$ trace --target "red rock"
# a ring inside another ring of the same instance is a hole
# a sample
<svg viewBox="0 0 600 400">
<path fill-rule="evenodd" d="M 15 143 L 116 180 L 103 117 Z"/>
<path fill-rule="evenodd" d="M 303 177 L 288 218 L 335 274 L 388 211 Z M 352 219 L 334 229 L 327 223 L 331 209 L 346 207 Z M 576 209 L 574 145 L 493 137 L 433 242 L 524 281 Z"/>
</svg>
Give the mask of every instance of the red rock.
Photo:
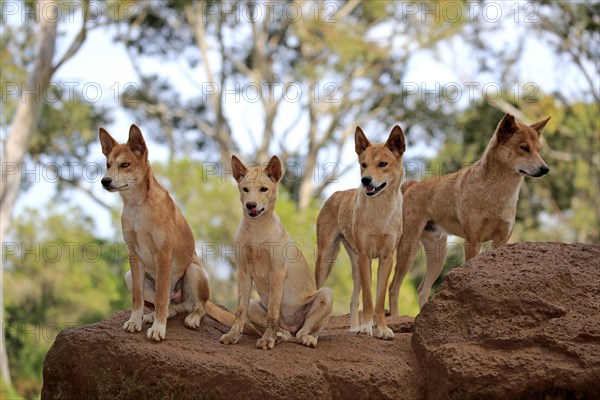
<svg viewBox="0 0 600 400">
<path fill-rule="evenodd" d="M 397 335 L 392 342 L 348 334 L 348 316 L 334 317 L 315 350 L 291 343 L 283 343 L 268 351 L 254 349 L 256 338 L 244 336 L 238 345 L 219 345 L 218 338 L 228 329 L 206 316 L 198 331 L 183 327 L 183 315 L 168 321 L 167 341 L 155 343 L 145 339 L 145 330 L 135 334 L 124 332 L 121 326 L 130 314 L 125 310 L 107 320 L 60 333 L 47 356 L 44 365 L 42 399 L 216 399 L 225 398 L 268 399 L 598 399 L 600 392 L 600 245 L 521 243 L 486 252 L 448 274 L 438 292 L 418 316 L 411 334 L 412 318 L 388 318 L 388 323 Z"/>
<path fill-rule="evenodd" d="M 329 329 L 322 334 L 316 349 L 307 348 L 297 344 L 283 343 L 268 351 L 255 349 L 256 339 L 245 335 L 237 345 L 223 345 L 218 342 L 219 337 L 229 329 L 206 316 L 199 329 L 195 331 L 183 327 L 183 316 L 178 316 L 168 322 L 167 339 L 159 344 L 145 340 L 145 331 L 133 334 L 123 331 L 122 325 L 130 313 L 123 311 L 102 322 L 63 332 L 57 338 L 45 360 L 42 399 L 180 399 L 242 398 L 247 399 L 327 399 L 338 398 L 421 399 L 420 378 L 416 375 L 417 363 L 411 348 L 409 333 L 396 333 L 396 340 L 390 341 L 355 336 L 348 333 L 348 316 L 332 318 Z M 397 332 L 411 330 L 413 317 L 389 318 L 390 326 Z"/>
<path fill-rule="evenodd" d="M 485 252 L 448 274 L 435 297 L 425 306 L 415 322 L 412 340 L 414 348 L 426 372 L 426 397 L 434 399 L 527 399 L 600 398 L 600 246 L 578 244 L 520 243 L 507 245 L 492 251 Z"/>
</svg>

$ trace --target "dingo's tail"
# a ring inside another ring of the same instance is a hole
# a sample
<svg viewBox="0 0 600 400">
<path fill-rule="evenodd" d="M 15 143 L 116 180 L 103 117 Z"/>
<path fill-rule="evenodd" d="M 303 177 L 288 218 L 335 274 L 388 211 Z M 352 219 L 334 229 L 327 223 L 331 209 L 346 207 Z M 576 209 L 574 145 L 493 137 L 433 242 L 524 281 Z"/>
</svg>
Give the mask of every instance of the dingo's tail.
<svg viewBox="0 0 600 400">
<path fill-rule="evenodd" d="M 205 305 L 206 307 L 207 314 L 212 318 L 224 325 L 231 327 L 233 324 L 235 319 L 235 315 L 230 312 L 226 309 L 208 300 Z M 253 325 L 247 322 L 244 327 L 244 333 L 249 335 L 260 336 Z"/>
</svg>

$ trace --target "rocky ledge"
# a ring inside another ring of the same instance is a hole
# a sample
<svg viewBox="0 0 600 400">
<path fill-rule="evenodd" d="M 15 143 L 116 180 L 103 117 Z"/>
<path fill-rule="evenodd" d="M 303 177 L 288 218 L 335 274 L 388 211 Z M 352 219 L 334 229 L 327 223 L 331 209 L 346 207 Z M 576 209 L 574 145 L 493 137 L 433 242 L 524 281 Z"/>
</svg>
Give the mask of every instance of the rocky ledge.
<svg viewBox="0 0 600 400">
<path fill-rule="evenodd" d="M 389 318 L 388 322 L 396 335 L 394 342 L 352 335 L 348 331 L 348 316 L 333 317 L 316 350 L 289 343 L 278 344 L 271 352 L 254 349 L 255 338 L 244 336 L 236 346 L 219 345 L 218 338 L 229 329 L 206 316 L 198 331 L 183 327 L 183 315 L 169 321 L 166 342 L 154 343 L 145 339 L 145 332 L 131 334 L 121 330 L 129 311 L 118 312 L 105 321 L 61 332 L 47 355 L 44 366 L 43 399 L 109 398 L 216 399 L 231 397 L 249 399 L 507 399 L 593 399 L 600 393 L 600 245 L 544 243 L 519 243 L 486 252 L 448 274 L 437 293 L 414 321 L 408 317 Z"/>
</svg>

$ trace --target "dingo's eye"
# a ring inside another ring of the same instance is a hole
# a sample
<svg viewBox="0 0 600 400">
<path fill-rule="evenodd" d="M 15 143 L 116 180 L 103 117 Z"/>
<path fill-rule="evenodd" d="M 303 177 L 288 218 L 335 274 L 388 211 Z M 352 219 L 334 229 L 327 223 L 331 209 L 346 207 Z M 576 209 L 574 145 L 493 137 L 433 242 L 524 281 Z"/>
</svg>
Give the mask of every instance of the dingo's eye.
<svg viewBox="0 0 600 400">
<path fill-rule="evenodd" d="M 122 168 L 126 168 L 130 166 L 130 163 L 126 162 L 123 163 L 119 166 Z"/>
<path fill-rule="evenodd" d="M 362 168 L 366 168 L 367 167 L 366 163 L 362 163 L 361 166 Z"/>
<path fill-rule="evenodd" d="M 110 163 L 108 163 L 106 165 L 108 170 L 109 168 L 110 170 Z"/>
<path fill-rule="evenodd" d="M 530 150 L 529 146 L 525 145 L 524 145 L 520 147 L 522 148 L 521 149 L 527 153 L 531 152 L 530 151 Z"/>
<path fill-rule="evenodd" d="M 261 192 L 265 192 L 269 190 L 268 189 L 267 187 L 261 187 L 260 190 Z"/>
<path fill-rule="evenodd" d="M 245 186 L 242 190 L 245 192 L 249 192 L 248 188 L 246 187 Z"/>
<path fill-rule="evenodd" d="M 381 162 L 377 165 L 381 168 L 385 167 L 389 164 L 386 162 Z"/>
</svg>

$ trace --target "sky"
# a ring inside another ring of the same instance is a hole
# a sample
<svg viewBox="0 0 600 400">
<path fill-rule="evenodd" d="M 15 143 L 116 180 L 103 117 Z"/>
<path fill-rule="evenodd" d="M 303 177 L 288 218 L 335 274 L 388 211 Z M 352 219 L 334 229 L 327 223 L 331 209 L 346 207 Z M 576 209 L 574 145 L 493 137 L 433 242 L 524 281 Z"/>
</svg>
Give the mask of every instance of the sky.
<svg viewBox="0 0 600 400">
<path fill-rule="evenodd" d="M 53 78 L 53 82 L 68 82 L 92 101 L 105 105 L 115 106 L 115 92 L 136 88 L 138 78 L 122 45 L 112 42 L 115 29 L 93 29 L 79 52 L 61 68 Z M 459 87 L 464 91 L 460 101 L 468 101 L 466 82 L 470 81 L 473 68 L 466 46 L 458 41 L 454 41 L 439 48 L 439 52 L 422 51 L 411 58 L 406 78 L 407 92 L 417 85 L 432 90 L 438 85 L 450 87 Z M 524 57 L 517 63 L 522 79 L 513 89 L 523 90 L 524 83 L 533 82 L 546 92 L 566 89 L 576 92 L 578 87 L 583 85 L 579 76 L 565 71 L 563 60 L 557 59 L 543 41 L 533 38 L 527 42 Z M 162 75 L 168 75 L 172 77 L 183 98 L 197 95 L 198 87 L 190 83 L 189 76 L 198 77 L 202 70 L 189 70 L 187 74 L 181 74 L 182 60 L 159 64 L 149 59 L 142 67 L 148 71 L 160 71 Z M 109 214 L 86 195 L 77 191 L 72 191 L 71 197 L 96 221 L 98 236 L 112 237 L 121 230 L 114 226 Z M 54 199 L 55 186 L 42 179 L 27 192 L 21 195 L 15 211 L 17 215 L 28 207 L 41 208 L 40 199 Z M 247 126 L 261 122 L 259 118 L 252 122 L 256 114 L 256 105 L 240 102 L 230 101 L 228 105 L 236 118 L 232 118 L 233 132 L 247 132 Z M 112 107 L 114 121 L 103 126 L 119 141 L 125 141 L 130 124 L 137 123 L 144 130 L 144 121 L 134 121 L 131 116 L 117 107 Z M 527 29 L 526 25 L 516 24 L 510 20 L 505 22 L 501 34 L 490 38 L 492 46 L 514 45 L 518 29 Z M 426 143 L 408 143 L 406 158 L 433 156 L 437 150 Z M 357 186 L 358 166 L 331 186 L 328 193 Z M 69 23 L 66 36 L 60 39 L 56 54 L 63 54 L 66 45 L 79 28 L 81 19 L 75 18 Z M 118 195 L 104 191 L 98 181 L 93 187 L 94 193 L 105 202 L 112 204 L 118 209 L 121 201 Z M 166 159 L 168 151 L 150 140 L 150 158 L 154 162 Z M 98 146 L 92 149 L 89 161 L 104 164 L 104 158 Z M 493 79 L 486 80 L 486 76 L 477 76 L 477 81 L 483 88 L 486 84 L 494 90 Z M 355 156 L 350 143 L 343 149 L 347 154 L 344 159 L 351 163 Z M 512 3 L 502 3 L 503 12 L 510 12 L 508 8 Z M 282 129 L 285 124 L 281 121 L 276 121 L 276 129 Z M 239 141 L 249 140 L 247 136 L 240 135 Z M 300 132 L 304 131 L 300 121 L 298 128 Z M 385 32 L 374 32 L 374 37 Z M 479 96 L 481 91 L 476 90 L 474 95 Z M 14 19 L 8 23 L 19 23 Z"/>
</svg>

